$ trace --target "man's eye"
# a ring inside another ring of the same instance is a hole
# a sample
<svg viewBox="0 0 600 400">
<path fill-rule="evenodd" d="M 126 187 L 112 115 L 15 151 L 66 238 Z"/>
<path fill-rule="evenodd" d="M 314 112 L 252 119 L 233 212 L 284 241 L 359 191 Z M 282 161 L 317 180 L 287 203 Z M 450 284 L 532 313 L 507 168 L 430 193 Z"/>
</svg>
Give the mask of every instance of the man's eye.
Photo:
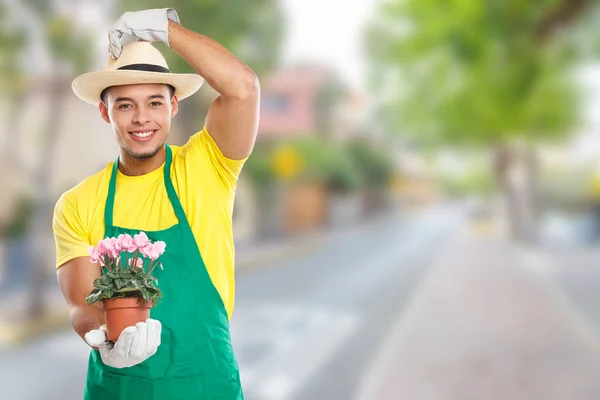
<svg viewBox="0 0 600 400">
<path fill-rule="evenodd" d="M 131 107 L 131 104 L 122 104 L 117 108 L 121 109 L 125 109 Z"/>
<path fill-rule="evenodd" d="M 157 106 L 161 106 L 162 104 L 161 102 L 155 101 L 153 102 L 151 102 L 150 105 L 155 107 Z"/>
</svg>

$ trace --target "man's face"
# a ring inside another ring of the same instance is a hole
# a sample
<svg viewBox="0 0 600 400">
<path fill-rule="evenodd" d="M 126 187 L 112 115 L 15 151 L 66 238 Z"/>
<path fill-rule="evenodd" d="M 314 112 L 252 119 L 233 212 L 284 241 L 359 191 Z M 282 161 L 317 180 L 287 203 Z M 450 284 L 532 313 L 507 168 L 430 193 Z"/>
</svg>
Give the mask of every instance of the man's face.
<svg viewBox="0 0 600 400">
<path fill-rule="evenodd" d="M 140 84 L 110 87 L 106 96 L 106 104 L 101 101 L 99 108 L 103 119 L 112 125 L 117 141 L 122 149 L 135 159 L 141 160 L 153 157 L 165 143 L 170 130 L 171 119 L 176 115 L 178 108 L 178 103 L 175 97 L 171 100 L 168 86 L 161 84 Z"/>
</svg>

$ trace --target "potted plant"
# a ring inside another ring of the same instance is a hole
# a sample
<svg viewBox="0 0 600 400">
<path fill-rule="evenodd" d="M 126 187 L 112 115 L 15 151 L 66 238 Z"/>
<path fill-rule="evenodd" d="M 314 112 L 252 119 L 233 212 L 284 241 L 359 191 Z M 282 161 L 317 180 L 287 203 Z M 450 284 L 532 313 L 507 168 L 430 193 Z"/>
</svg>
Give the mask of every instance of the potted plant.
<svg viewBox="0 0 600 400">
<path fill-rule="evenodd" d="M 159 241 L 152 243 L 143 231 L 133 236 L 125 234 L 100 240 L 97 246 L 91 246 L 89 250 L 92 262 L 100 264 L 101 272 L 101 277 L 96 279 L 93 283 L 94 288 L 86 298 L 86 304 L 91 305 L 100 301 L 104 310 L 108 341 L 116 341 L 123 330 L 128 326 L 132 326 L 149 318 L 150 310 L 163 295 L 157 285 L 158 279 L 151 274 L 158 265 L 162 270 L 162 264 L 158 259 L 164 253 L 166 246 L 165 242 Z"/>
</svg>

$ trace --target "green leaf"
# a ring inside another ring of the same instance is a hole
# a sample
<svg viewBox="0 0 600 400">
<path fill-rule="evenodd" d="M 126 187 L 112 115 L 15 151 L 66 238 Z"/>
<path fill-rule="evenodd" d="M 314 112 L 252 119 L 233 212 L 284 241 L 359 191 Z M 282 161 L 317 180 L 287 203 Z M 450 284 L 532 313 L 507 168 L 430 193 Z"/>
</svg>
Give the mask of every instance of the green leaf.
<svg viewBox="0 0 600 400">
<path fill-rule="evenodd" d="M 88 305 L 91 305 L 100 300 L 102 296 L 102 292 L 98 290 L 93 290 L 86 298 L 85 300 Z"/>
<path fill-rule="evenodd" d="M 118 272 L 114 271 L 110 271 L 106 273 L 106 276 L 111 279 L 117 279 L 121 276 L 120 275 Z"/>
</svg>

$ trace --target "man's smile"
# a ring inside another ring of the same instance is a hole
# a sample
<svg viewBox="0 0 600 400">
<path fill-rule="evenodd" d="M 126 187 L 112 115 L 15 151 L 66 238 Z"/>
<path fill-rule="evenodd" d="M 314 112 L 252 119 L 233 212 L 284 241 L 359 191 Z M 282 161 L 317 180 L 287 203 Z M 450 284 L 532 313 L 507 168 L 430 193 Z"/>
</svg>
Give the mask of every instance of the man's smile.
<svg viewBox="0 0 600 400">
<path fill-rule="evenodd" d="M 139 130 L 135 131 L 131 131 L 128 133 L 134 137 L 136 141 L 145 141 L 150 139 L 156 132 L 156 130 Z"/>
</svg>

